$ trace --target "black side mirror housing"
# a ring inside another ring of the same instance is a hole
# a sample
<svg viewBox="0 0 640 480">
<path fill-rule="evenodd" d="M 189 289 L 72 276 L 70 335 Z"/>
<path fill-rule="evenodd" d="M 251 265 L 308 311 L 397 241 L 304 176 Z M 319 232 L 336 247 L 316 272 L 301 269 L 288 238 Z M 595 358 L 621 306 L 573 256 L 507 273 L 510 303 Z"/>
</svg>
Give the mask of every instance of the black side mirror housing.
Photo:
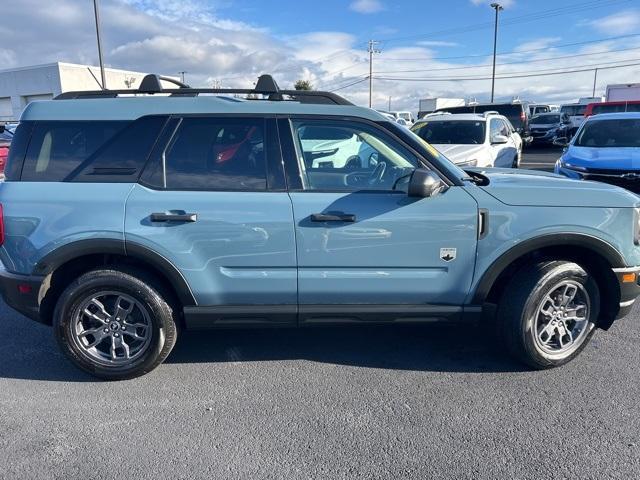
<svg viewBox="0 0 640 480">
<path fill-rule="evenodd" d="M 0 133 L 4 133 L 5 131 L 5 124 L 0 124 Z"/>
<path fill-rule="evenodd" d="M 436 173 L 430 170 L 419 168 L 413 171 L 413 173 L 409 181 L 407 195 L 411 197 L 427 198 L 436 196 L 446 191 L 448 187 Z"/>
</svg>

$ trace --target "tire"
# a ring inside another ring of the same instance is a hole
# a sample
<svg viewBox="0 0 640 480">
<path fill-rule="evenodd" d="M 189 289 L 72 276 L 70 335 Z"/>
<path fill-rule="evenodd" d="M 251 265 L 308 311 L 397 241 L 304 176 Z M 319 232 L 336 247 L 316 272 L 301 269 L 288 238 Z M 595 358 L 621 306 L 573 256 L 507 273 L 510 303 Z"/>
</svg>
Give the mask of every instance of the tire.
<svg viewBox="0 0 640 480">
<path fill-rule="evenodd" d="M 525 266 L 517 272 L 505 290 L 499 303 L 497 315 L 499 332 L 510 354 L 522 362 L 536 369 L 545 369 L 560 366 L 572 360 L 583 350 L 594 334 L 600 307 L 600 297 L 597 284 L 580 266 L 572 262 L 555 260 Z M 573 292 L 573 301 L 566 301 Z M 560 307 L 566 302 L 565 308 Z"/>
<path fill-rule="evenodd" d="M 177 323 L 174 310 L 163 297 L 158 287 L 154 286 L 154 280 L 141 271 L 116 268 L 94 270 L 84 274 L 71 283 L 60 296 L 55 307 L 53 321 L 54 334 L 61 349 L 76 366 L 94 376 L 106 380 L 121 380 L 134 378 L 150 372 L 167 358 L 177 339 Z"/>
</svg>

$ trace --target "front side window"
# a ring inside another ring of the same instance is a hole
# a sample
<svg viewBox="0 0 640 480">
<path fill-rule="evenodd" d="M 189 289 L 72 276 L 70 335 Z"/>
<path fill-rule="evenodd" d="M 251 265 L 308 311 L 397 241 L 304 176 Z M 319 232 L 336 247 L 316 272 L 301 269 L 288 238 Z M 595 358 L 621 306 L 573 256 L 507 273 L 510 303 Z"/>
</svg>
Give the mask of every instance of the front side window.
<svg viewBox="0 0 640 480">
<path fill-rule="evenodd" d="M 477 120 L 448 120 L 444 121 L 428 121 L 415 125 L 412 129 L 419 137 L 431 144 L 483 144 L 485 137 L 485 122 Z"/>
<path fill-rule="evenodd" d="M 299 120 L 293 122 L 293 130 L 300 157 L 299 162 L 305 184 L 305 189 L 314 190 L 346 191 L 365 190 L 392 190 L 420 164 L 417 157 L 390 136 L 369 125 L 348 121 Z"/>
<path fill-rule="evenodd" d="M 264 120 L 247 118 L 210 118 L 194 117 L 183 119 L 167 148 L 163 157 L 164 173 L 160 174 L 162 187 L 169 189 L 204 190 L 267 190 L 266 173 L 266 160 L 264 144 Z"/>
<path fill-rule="evenodd" d="M 574 145 L 578 146 L 599 148 L 612 147 L 640 147 L 640 119 L 622 119 L 618 120 L 593 120 L 585 123 L 576 140 Z"/>
</svg>

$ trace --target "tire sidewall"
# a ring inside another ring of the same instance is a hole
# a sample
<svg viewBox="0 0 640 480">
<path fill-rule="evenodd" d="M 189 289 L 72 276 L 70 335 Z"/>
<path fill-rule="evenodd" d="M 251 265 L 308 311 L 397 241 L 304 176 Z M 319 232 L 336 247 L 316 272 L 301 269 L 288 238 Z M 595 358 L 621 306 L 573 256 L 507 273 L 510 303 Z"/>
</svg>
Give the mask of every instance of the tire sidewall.
<svg viewBox="0 0 640 480">
<path fill-rule="evenodd" d="M 53 325 L 55 336 L 62 350 L 77 366 L 91 374 L 106 379 L 119 379 L 130 378 L 141 375 L 155 368 L 165 347 L 168 324 L 172 319 L 162 299 L 156 291 L 137 278 L 117 271 L 97 271 L 84 275 L 70 285 L 62 294 L 57 303 L 54 313 Z M 72 337 L 74 328 L 73 320 L 77 311 L 83 302 L 92 295 L 106 289 L 116 292 L 121 292 L 134 298 L 146 309 L 151 323 L 151 343 L 141 357 L 127 365 L 107 366 L 94 362 L 83 353 Z"/>
<path fill-rule="evenodd" d="M 522 324 L 522 336 L 521 340 L 528 354 L 538 363 L 545 366 L 557 366 L 565 364 L 577 356 L 588 343 L 596 328 L 600 305 L 599 291 L 595 282 L 581 267 L 576 264 L 567 262 L 556 266 L 547 272 L 537 283 L 525 303 L 521 318 Z M 536 315 L 540 302 L 549 292 L 553 287 L 564 280 L 570 280 L 578 282 L 583 285 L 589 297 L 590 307 L 588 323 L 586 327 L 588 331 L 577 348 L 571 349 L 561 356 L 551 355 L 539 348 L 534 339 L 536 332 L 535 327 Z"/>
</svg>

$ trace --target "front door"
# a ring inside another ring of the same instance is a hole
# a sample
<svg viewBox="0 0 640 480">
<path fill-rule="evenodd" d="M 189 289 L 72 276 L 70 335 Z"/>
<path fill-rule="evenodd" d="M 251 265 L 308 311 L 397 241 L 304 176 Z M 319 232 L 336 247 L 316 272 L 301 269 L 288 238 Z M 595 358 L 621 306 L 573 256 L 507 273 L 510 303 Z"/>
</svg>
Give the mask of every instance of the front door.
<svg viewBox="0 0 640 480">
<path fill-rule="evenodd" d="M 142 185 L 135 185 L 127 201 L 125 232 L 126 245 L 140 245 L 166 258 L 182 273 L 197 302 L 197 307 L 186 309 L 202 325 L 253 321 L 269 323 L 295 323 L 297 295 L 297 278 L 292 206 L 284 185 L 281 163 L 274 120 L 254 118 L 206 117 L 187 117 L 177 120 L 174 132 L 166 146 L 148 166 L 142 177 Z"/>
<path fill-rule="evenodd" d="M 452 186 L 444 193 L 432 198 L 409 198 L 406 193 L 407 177 L 420 162 L 415 153 L 375 124 L 348 119 L 294 119 L 282 135 L 293 134 L 297 158 L 284 158 L 289 162 L 297 162 L 303 185 L 300 190 L 290 192 L 294 210 L 298 261 L 298 291 L 301 322 L 337 318 L 378 318 L 374 312 L 390 314 L 412 312 L 421 317 L 432 308 L 434 312 L 462 304 L 470 286 L 476 254 L 478 208 L 476 201 L 463 187 Z"/>
</svg>

